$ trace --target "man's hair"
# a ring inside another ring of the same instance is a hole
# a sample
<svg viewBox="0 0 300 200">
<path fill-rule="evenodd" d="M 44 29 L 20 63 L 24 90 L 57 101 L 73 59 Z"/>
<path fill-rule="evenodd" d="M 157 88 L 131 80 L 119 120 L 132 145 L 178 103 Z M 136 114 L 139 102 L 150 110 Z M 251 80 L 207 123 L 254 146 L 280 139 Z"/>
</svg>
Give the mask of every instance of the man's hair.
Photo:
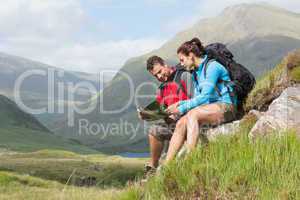
<svg viewBox="0 0 300 200">
<path fill-rule="evenodd" d="M 165 61 L 160 57 L 155 55 L 156 56 L 150 56 L 152 57 L 148 58 L 147 63 L 147 70 L 149 71 L 153 69 L 154 65 L 158 64 L 163 65 L 165 65 Z"/>
</svg>

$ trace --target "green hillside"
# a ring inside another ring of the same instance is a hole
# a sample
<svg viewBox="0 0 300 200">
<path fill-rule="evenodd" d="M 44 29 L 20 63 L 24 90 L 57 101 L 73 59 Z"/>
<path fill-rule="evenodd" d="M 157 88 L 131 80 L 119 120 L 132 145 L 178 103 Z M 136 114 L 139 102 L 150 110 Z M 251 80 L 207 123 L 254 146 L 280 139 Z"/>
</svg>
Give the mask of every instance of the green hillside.
<svg viewBox="0 0 300 200">
<path fill-rule="evenodd" d="M 44 150 L 28 153 L 4 152 L 0 150 L 0 199 L 34 199 L 38 200 L 43 199 L 82 199 L 86 198 L 91 199 L 118 199 L 128 181 L 132 182 L 141 175 L 145 160 L 141 159 L 128 159 L 115 156 L 107 156 L 102 154 L 84 155 L 67 151 L 51 150 Z"/>
<path fill-rule="evenodd" d="M 53 135 L 52 133 L 34 130 L 29 128 L 9 127 L 4 128 L 0 127 L 0 149 L 8 149 L 14 151 L 18 151 L 27 152 L 44 149 L 54 149 L 67 150 L 76 152 L 81 153 L 97 153 L 99 152 L 88 147 L 81 145 L 76 141 L 69 140 L 64 138 Z"/>
<path fill-rule="evenodd" d="M 136 159 L 124 158 L 117 156 L 109 156 L 102 154 L 91 154 L 87 155 L 79 154 L 70 151 L 52 150 L 46 149 L 48 150 L 41 150 L 27 153 L 7 152 L 0 152 L 0 157 L 2 161 L 0 164 L 0 171 L 8 171 L 20 174 L 27 174 L 31 176 L 41 178 L 45 180 L 50 180 L 60 182 L 60 183 L 78 186 L 111 187 L 123 187 L 130 180 L 132 181 L 142 174 L 143 165 L 146 161 L 143 159 Z"/>
<path fill-rule="evenodd" d="M 7 200 L 16 199 L 14 200 L 22 199 L 39 200 L 44 199 L 51 200 L 55 200 L 59 199 L 64 200 L 81 200 L 85 198 L 92 200 L 106 199 L 107 200 L 112 199 L 116 199 L 121 190 L 117 189 L 105 189 L 80 187 L 68 186 L 64 184 L 59 183 L 55 181 L 49 181 L 34 177 L 26 175 L 20 175 L 15 173 L 7 172 L 0 172 L 0 196 L 1 200 Z"/>
<path fill-rule="evenodd" d="M 6 97 L 2 95 L 0 95 L 0 111 L 1 109 L 0 116 L 0 127 L 5 127 L 16 126 L 25 128 L 29 128 L 35 130 L 43 131 L 45 132 L 49 132 L 49 130 L 45 127 L 37 120 L 31 115 L 20 110 L 17 105 L 13 101 Z"/>
<path fill-rule="evenodd" d="M 227 137 L 219 137 L 217 141 L 209 144 L 207 148 L 203 148 L 199 147 L 195 152 L 184 159 L 172 163 L 168 166 L 164 168 L 160 175 L 154 177 L 143 187 L 137 187 L 130 189 L 122 194 L 123 199 L 137 200 L 140 199 L 200 199 L 285 199 L 300 199 L 300 167 L 300 140 L 293 132 L 287 133 L 285 137 L 280 137 L 260 138 L 254 143 L 248 138 L 244 128 L 244 131 L 239 131 L 237 136 Z"/>
<path fill-rule="evenodd" d="M 17 105 L 12 101 L 6 97 L 0 94 L 0 148 L 7 149 L 15 151 L 31 151 L 43 149 L 55 149 L 68 150 L 76 152 L 87 153 L 96 153 L 97 151 L 89 148 L 85 146 L 81 145 L 75 140 L 69 140 L 55 135 L 46 128 L 36 119 L 31 115 L 19 109 Z"/>
</svg>

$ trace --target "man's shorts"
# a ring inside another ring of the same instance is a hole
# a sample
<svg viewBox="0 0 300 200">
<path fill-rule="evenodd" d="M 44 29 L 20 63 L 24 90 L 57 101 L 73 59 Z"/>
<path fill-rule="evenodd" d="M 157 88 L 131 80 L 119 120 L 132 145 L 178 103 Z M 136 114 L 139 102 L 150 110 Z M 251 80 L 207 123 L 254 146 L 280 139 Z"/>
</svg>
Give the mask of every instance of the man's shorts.
<svg viewBox="0 0 300 200">
<path fill-rule="evenodd" d="M 149 134 L 150 134 L 160 141 L 164 142 L 162 141 L 170 140 L 172 136 L 176 126 L 176 122 L 168 124 L 164 120 L 160 120 L 151 126 L 149 130 Z"/>
</svg>

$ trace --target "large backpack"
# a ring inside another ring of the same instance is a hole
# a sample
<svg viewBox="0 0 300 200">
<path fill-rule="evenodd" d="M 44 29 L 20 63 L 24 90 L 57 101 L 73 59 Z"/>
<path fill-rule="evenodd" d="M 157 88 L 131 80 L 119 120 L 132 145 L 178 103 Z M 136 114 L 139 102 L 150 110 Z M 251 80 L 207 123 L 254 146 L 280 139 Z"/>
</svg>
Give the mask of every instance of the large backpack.
<svg viewBox="0 0 300 200">
<path fill-rule="evenodd" d="M 238 63 L 233 59 L 234 57 L 232 53 L 228 50 L 224 44 L 220 43 L 214 43 L 205 47 L 206 54 L 208 58 L 205 63 L 204 66 L 204 76 L 206 76 L 206 70 L 209 62 L 213 60 L 215 60 L 221 64 L 228 70 L 231 80 L 230 82 L 225 82 L 225 85 L 231 85 L 233 88 L 234 92 L 237 96 L 239 104 L 242 104 L 245 100 L 248 95 L 253 88 L 256 82 L 254 75 L 245 67 L 242 65 Z M 219 80 L 222 81 L 224 80 Z"/>
</svg>

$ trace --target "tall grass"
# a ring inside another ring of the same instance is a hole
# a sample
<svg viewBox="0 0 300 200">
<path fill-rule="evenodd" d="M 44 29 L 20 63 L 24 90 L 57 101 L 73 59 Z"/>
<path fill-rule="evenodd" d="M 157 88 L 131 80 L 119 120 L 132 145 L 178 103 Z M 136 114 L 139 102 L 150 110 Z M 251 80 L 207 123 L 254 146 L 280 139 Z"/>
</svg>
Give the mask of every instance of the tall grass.
<svg viewBox="0 0 300 200">
<path fill-rule="evenodd" d="M 124 199 L 129 193 L 132 199 L 192 199 L 196 198 L 205 199 L 300 199 L 300 140 L 293 131 L 289 131 L 283 137 L 273 136 L 262 138 L 258 138 L 254 141 L 250 140 L 247 135 L 248 131 L 243 131 L 233 136 L 219 137 L 216 141 L 211 143 L 205 148 L 200 147 L 184 159 L 172 162 L 162 170 L 160 174 L 150 179 L 148 183 L 143 187 L 132 189 L 128 192 L 124 194 Z"/>
</svg>

